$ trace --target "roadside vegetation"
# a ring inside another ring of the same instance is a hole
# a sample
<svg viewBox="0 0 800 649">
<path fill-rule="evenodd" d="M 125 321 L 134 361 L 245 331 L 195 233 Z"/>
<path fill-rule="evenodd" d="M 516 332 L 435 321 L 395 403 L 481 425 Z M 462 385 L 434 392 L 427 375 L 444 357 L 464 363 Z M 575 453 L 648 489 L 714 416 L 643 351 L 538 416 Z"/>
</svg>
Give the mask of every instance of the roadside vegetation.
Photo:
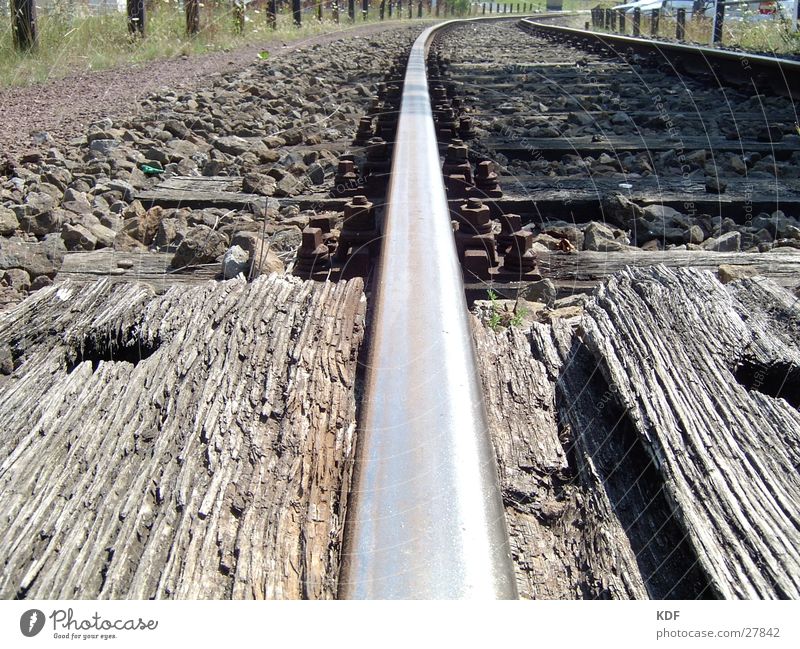
<svg viewBox="0 0 800 649">
<path fill-rule="evenodd" d="M 147 33 L 145 38 L 132 38 L 128 36 L 127 17 L 124 12 L 112 12 L 101 15 L 88 15 L 74 0 L 58 0 L 50 10 L 42 7 L 38 10 L 37 26 L 39 43 L 35 51 L 18 53 L 14 47 L 11 20 L 7 11 L 0 18 L 0 86 L 21 86 L 79 73 L 182 56 L 190 56 L 217 51 L 226 51 L 250 44 L 285 42 L 306 38 L 317 34 L 351 28 L 353 24 L 347 20 L 347 1 L 341 2 L 340 23 L 334 22 L 329 6 L 326 2 L 323 22 L 318 21 L 314 11 L 305 11 L 301 28 L 293 26 L 289 3 L 281 3 L 276 30 L 267 23 L 266 2 L 252 2 L 247 6 L 244 30 L 239 34 L 233 12 L 231 0 L 207 0 L 201 3 L 201 32 L 192 38 L 186 34 L 185 14 L 178 0 L 148 0 Z M 378 5 L 373 1 L 369 21 L 378 21 Z M 466 0 L 459 0 L 465 11 L 469 4 Z M 359 15 L 355 24 L 363 24 Z"/>
<path fill-rule="evenodd" d="M 773 15 L 759 14 L 759 4 L 743 4 L 728 9 L 724 20 L 723 39 L 722 45 L 755 52 L 772 53 L 779 55 L 800 55 L 800 32 L 791 30 L 789 20 L 777 14 Z M 685 41 L 689 43 L 710 44 L 713 26 L 713 2 L 707 2 L 705 14 L 687 15 L 685 26 Z M 659 20 L 659 37 L 674 39 L 676 31 L 676 15 L 662 14 Z M 584 0 L 565 0 L 565 10 L 568 5 L 573 9 L 587 9 L 598 6 L 609 8 L 619 5 L 620 2 L 601 0 L 595 2 Z M 650 11 L 643 11 L 641 17 L 641 34 L 646 37 L 650 35 Z M 631 34 L 632 14 L 627 13 L 627 33 Z"/>
</svg>

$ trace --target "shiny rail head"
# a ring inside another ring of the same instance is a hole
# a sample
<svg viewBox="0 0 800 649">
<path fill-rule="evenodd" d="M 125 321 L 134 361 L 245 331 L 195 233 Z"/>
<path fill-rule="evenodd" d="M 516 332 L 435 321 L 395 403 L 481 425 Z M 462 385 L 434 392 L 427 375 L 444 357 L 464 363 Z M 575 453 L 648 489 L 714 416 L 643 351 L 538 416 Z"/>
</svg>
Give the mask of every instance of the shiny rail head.
<svg viewBox="0 0 800 649">
<path fill-rule="evenodd" d="M 457 260 L 425 72 L 427 51 L 432 35 L 452 21 L 425 30 L 413 45 L 407 66 L 387 203 L 383 247 L 373 301 L 374 314 L 353 484 L 346 525 L 338 596 L 347 599 L 404 599 L 517 598 L 517 591 L 496 467 L 473 346 L 460 268 Z"/>
</svg>

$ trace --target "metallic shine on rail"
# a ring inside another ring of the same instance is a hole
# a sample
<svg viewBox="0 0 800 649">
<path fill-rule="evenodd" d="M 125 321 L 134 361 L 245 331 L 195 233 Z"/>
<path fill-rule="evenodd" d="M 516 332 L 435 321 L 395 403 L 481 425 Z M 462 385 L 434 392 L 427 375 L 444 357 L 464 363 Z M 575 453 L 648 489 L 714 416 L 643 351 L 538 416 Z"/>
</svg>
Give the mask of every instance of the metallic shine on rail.
<svg viewBox="0 0 800 649">
<path fill-rule="evenodd" d="M 434 28 L 426 29 L 413 45 L 406 73 L 389 189 L 385 231 L 378 280 L 363 413 L 346 534 L 339 596 L 348 599 L 400 599 L 517 598 L 517 592 L 496 468 L 488 427 L 441 171 L 425 69 L 426 51 Z"/>
</svg>

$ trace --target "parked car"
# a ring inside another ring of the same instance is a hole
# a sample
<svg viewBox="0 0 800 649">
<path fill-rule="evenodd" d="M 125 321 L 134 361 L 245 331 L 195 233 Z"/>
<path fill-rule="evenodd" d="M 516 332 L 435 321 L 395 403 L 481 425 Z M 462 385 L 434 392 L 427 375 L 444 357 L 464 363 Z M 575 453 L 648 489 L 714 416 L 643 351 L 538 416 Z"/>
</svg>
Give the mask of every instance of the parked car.
<svg viewBox="0 0 800 649">
<path fill-rule="evenodd" d="M 661 9 L 663 4 L 663 0 L 636 0 L 636 1 L 615 6 L 613 9 L 621 9 L 625 11 L 625 13 L 632 13 L 637 7 L 643 12 L 650 11 L 654 9 Z"/>
</svg>

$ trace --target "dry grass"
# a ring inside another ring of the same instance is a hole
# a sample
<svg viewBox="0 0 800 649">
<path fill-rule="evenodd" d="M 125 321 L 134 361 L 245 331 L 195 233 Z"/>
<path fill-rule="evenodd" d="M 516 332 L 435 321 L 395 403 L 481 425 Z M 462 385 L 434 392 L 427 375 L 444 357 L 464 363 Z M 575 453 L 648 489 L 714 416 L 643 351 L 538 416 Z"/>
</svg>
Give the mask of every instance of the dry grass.
<svg viewBox="0 0 800 649">
<path fill-rule="evenodd" d="M 789 23 L 778 18 L 758 18 L 756 9 L 744 10 L 741 16 L 726 16 L 724 26 L 723 45 L 755 52 L 768 52 L 781 55 L 790 54 L 800 54 L 800 33 L 789 31 Z M 711 41 L 713 22 L 713 16 L 705 16 L 687 17 L 685 37 L 685 42 L 708 45 Z M 662 15 L 659 20 L 659 37 L 674 39 L 676 34 L 676 17 Z M 649 13 L 643 11 L 641 21 L 641 35 L 646 38 L 651 32 L 651 19 Z M 626 33 L 630 35 L 632 30 L 632 17 L 629 13 L 626 17 Z"/>
<path fill-rule="evenodd" d="M 38 21 L 39 45 L 35 52 L 21 53 L 14 49 L 10 18 L 0 16 L 0 86 L 24 86 L 77 73 L 116 67 L 123 65 L 218 51 L 228 51 L 249 44 L 292 41 L 323 33 L 347 29 L 353 24 L 347 21 L 346 8 L 341 12 L 341 23 L 335 23 L 326 9 L 325 21 L 320 22 L 309 14 L 305 14 L 302 28 L 293 27 L 290 13 L 278 15 L 278 29 L 269 28 L 264 10 L 249 10 L 244 34 L 235 31 L 233 17 L 228 8 L 206 2 L 201 10 L 202 30 L 194 39 L 185 34 L 185 17 L 176 0 L 156 0 L 148 18 L 147 38 L 129 38 L 126 15 L 117 13 L 101 16 L 71 17 L 62 13 L 40 14 Z M 378 20 L 378 11 L 374 9 L 370 21 Z"/>
</svg>

